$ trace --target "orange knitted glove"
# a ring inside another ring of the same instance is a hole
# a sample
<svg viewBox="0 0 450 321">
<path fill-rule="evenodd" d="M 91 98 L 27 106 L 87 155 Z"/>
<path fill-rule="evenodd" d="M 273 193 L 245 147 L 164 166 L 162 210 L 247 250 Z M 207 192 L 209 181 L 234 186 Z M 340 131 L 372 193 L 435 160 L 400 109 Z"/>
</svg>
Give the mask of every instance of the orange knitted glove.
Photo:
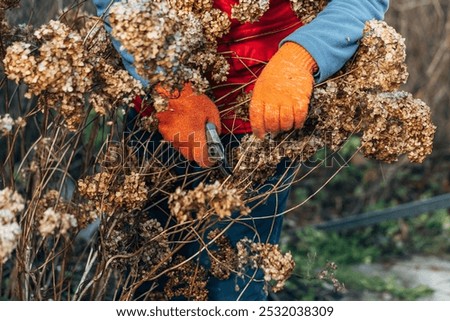
<svg viewBox="0 0 450 321">
<path fill-rule="evenodd" d="M 169 98 L 167 111 L 162 112 L 158 112 L 156 116 L 159 122 L 158 129 L 165 140 L 170 142 L 186 159 L 195 161 L 202 167 L 209 167 L 215 164 L 209 160 L 205 127 L 207 122 L 214 123 L 219 133 L 221 124 L 218 110 L 214 103 L 205 95 L 195 93 L 190 83 L 187 83 L 181 92 L 171 95 L 161 87 L 157 88 L 158 93 Z"/>
<path fill-rule="evenodd" d="M 317 68 L 316 63 L 309 53 L 301 46 L 292 42 L 287 42 L 281 46 L 277 52 L 270 60 L 261 73 L 255 84 L 253 95 L 250 105 L 250 120 L 254 134 L 259 138 L 263 138 L 266 133 L 270 133 L 275 134 L 295 128 L 301 128 L 307 116 L 309 104 L 314 82 L 313 74 Z"/>
</svg>

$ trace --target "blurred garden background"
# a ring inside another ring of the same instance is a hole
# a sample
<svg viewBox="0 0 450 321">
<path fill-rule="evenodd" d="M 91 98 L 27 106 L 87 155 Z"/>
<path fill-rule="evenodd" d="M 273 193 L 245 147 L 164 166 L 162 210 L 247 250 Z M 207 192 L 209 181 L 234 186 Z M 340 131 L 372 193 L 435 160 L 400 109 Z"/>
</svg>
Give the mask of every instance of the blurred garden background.
<svg viewBox="0 0 450 321">
<path fill-rule="evenodd" d="M 319 292 L 327 298 L 370 299 L 450 299 L 450 213 L 448 208 L 406 219 L 392 220 L 364 228 L 331 232 L 318 231 L 307 226 L 326 221 L 392 207 L 414 201 L 427 199 L 450 192 L 450 17 L 450 2 L 445 0 L 398 0 L 391 3 L 385 20 L 406 38 L 407 62 L 410 77 L 404 89 L 430 104 L 434 123 L 437 127 L 433 152 L 423 164 L 411 164 L 405 157 L 392 165 L 369 160 L 356 154 L 343 169 L 341 165 L 355 152 L 358 138 L 354 138 L 340 151 L 340 156 L 326 166 L 313 171 L 292 193 L 292 204 L 302 202 L 316 191 L 321 190 L 297 210 L 287 216 L 285 242 L 298 258 L 297 267 L 300 277 L 295 281 L 288 295 L 307 297 L 314 300 Z M 322 269 L 331 261 L 339 265 L 335 275 L 339 281 L 345 284 L 347 294 L 337 294 L 323 287 L 323 283 L 314 281 L 303 283 L 305 276 L 312 276 L 314 269 Z M 338 172 L 330 182 L 326 180 Z"/>
</svg>

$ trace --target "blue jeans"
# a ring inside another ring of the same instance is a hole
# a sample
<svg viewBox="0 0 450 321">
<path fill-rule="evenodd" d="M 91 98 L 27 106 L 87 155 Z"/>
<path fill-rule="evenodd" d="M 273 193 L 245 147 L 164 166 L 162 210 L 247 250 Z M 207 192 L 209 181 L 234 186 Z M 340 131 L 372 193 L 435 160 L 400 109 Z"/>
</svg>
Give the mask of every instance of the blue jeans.
<svg viewBox="0 0 450 321">
<path fill-rule="evenodd" d="M 215 222 L 209 230 L 226 228 L 225 234 L 234 248 L 242 238 L 247 238 L 255 242 L 278 244 L 282 228 L 283 218 L 280 214 L 285 211 L 291 184 L 294 177 L 296 166 L 287 160 L 278 163 L 275 174 L 264 183 L 254 187 L 252 196 L 265 195 L 265 197 L 246 204 L 252 210 L 249 216 L 240 216 L 240 213 L 234 213 L 231 218 Z M 185 189 L 195 188 L 204 179 L 208 172 L 192 162 L 188 162 L 175 150 L 168 143 L 161 148 L 161 135 L 156 132 L 152 133 L 140 130 L 133 130 L 137 113 L 132 109 L 128 112 L 127 121 L 127 133 L 128 143 L 133 146 L 140 157 L 150 157 L 148 151 L 158 150 L 158 157 L 162 163 L 172 167 L 176 174 L 180 178 L 178 183 Z M 234 300 L 267 300 L 267 294 L 264 288 L 264 275 L 261 269 L 256 270 L 249 269 L 241 276 L 231 275 L 227 280 L 221 280 L 211 275 L 208 279 L 207 288 L 209 292 L 209 300 L 229 301 Z M 197 242 L 188 242 L 179 253 L 186 257 L 194 257 L 208 272 L 210 261 L 206 251 L 200 251 L 201 245 Z M 163 225 L 169 226 L 176 223 L 170 216 L 167 201 L 149 205 L 146 209 L 152 218 L 158 219 Z M 243 135 L 228 135 L 221 137 L 225 150 L 230 151 L 233 147 L 238 146 Z M 209 242 L 204 234 L 204 245 Z"/>
</svg>

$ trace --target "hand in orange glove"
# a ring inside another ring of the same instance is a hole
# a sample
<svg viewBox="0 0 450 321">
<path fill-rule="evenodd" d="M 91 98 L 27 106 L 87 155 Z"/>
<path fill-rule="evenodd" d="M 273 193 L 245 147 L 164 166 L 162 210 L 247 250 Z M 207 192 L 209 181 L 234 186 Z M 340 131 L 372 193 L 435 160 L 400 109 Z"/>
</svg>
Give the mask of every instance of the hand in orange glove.
<svg viewBox="0 0 450 321">
<path fill-rule="evenodd" d="M 253 95 L 250 105 L 250 119 L 253 131 L 257 137 L 262 138 L 268 133 L 276 134 L 283 131 L 301 128 L 307 116 L 309 104 L 314 82 L 313 75 L 317 67 L 316 63 L 309 53 L 301 46 L 292 42 L 287 42 L 281 46 L 277 53 L 274 55 L 265 67 L 255 84 Z"/>
<path fill-rule="evenodd" d="M 202 167 L 210 167 L 215 163 L 209 159 L 205 127 L 207 122 L 214 123 L 219 133 L 221 125 L 219 111 L 213 102 L 205 94 L 198 94 L 193 91 L 192 85 L 187 83 L 179 95 L 171 95 L 161 87 L 157 89 L 158 93 L 169 98 L 167 111 L 162 112 L 158 112 L 156 116 L 159 122 L 158 129 L 164 139 L 172 143 L 173 147 L 177 149 L 186 159 L 195 161 Z"/>
</svg>

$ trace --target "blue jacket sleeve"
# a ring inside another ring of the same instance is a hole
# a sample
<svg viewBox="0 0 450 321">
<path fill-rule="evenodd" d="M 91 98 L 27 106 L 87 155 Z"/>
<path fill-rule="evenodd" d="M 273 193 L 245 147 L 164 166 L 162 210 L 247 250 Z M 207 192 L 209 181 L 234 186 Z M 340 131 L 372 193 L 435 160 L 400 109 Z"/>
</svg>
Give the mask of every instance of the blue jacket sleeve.
<svg viewBox="0 0 450 321">
<path fill-rule="evenodd" d="M 124 49 L 121 46 L 120 42 L 111 37 L 113 45 L 115 48 L 121 55 L 124 66 L 129 73 L 136 79 L 140 81 L 144 87 L 148 86 L 149 82 L 138 74 L 133 64 L 134 60 L 133 56 Z M 104 24 L 106 29 L 109 34 L 111 34 L 111 27 L 109 23 L 108 14 L 109 9 L 112 4 L 116 2 L 120 2 L 122 0 L 92 0 L 92 1 L 96 8 L 97 12 L 97 16 L 104 18 Z"/>
<path fill-rule="evenodd" d="M 358 42 L 362 37 L 363 30 L 365 22 L 372 19 L 380 20 L 384 18 L 384 14 L 387 10 L 389 5 L 389 0 L 332 0 L 316 18 L 308 24 L 300 28 L 284 39 L 281 44 L 289 41 L 297 43 L 304 47 L 312 56 L 315 60 L 319 68 L 315 76 L 316 83 L 322 82 L 338 71 L 351 58 L 358 48 Z"/>
</svg>

